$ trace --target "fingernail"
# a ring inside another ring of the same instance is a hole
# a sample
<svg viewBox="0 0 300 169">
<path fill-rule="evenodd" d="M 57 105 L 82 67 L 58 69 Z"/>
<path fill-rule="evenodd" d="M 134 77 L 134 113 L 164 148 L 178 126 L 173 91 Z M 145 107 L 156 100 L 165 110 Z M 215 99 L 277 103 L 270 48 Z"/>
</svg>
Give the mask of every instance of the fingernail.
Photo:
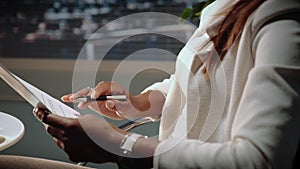
<svg viewBox="0 0 300 169">
<path fill-rule="evenodd" d="M 36 117 L 40 120 L 42 120 L 43 116 L 43 113 L 42 112 L 37 110 L 38 109 L 33 110 L 36 112 L 34 112 Z"/>
<path fill-rule="evenodd" d="M 36 114 L 37 112 L 37 108 L 35 106 L 33 109 L 33 113 Z"/>
<path fill-rule="evenodd" d="M 65 96 L 62 96 L 60 99 L 63 101 L 65 101 Z"/>
</svg>

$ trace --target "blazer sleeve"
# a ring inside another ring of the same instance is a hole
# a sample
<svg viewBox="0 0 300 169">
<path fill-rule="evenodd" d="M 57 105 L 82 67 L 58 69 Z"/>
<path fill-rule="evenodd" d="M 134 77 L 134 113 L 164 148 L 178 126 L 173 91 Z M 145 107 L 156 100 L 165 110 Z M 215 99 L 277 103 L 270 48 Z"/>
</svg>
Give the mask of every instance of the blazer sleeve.
<svg viewBox="0 0 300 169">
<path fill-rule="evenodd" d="M 224 143 L 204 143 L 198 140 L 185 139 L 181 141 L 174 139 L 163 140 L 156 149 L 154 160 L 154 167 L 162 169 L 175 169 L 194 168 L 205 169 L 228 168 L 233 169 L 237 168 L 250 169 L 255 169 L 276 168 L 281 169 L 290 168 L 298 145 L 300 133 L 300 54 L 300 25 L 299 20 L 293 19 L 282 19 L 268 24 L 261 28 L 253 42 L 253 54 L 255 61 L 255 66 L 249 73 L 248 78 L 233 124 L 230 140 Z"/>
</svg>

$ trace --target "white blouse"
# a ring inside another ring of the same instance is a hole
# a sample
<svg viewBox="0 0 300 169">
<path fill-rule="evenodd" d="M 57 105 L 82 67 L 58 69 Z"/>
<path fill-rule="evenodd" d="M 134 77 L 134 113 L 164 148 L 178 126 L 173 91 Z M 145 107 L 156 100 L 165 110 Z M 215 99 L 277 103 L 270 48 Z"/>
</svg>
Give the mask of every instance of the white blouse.
<svg viewBox="0 0 300 169">
<path fill-rule="evenodd" d="M 264 3 L 250 16 L 240 37 L 228 52 L 222 62 L 212 72 L 208 81 L 202 74 L 203 64 L 202 60 L 209 49 L 201 49 L 201 47 L 211 34 L 215 33 L 217 25 L 221 22 L 222 18 L 212 20 L 212 16 L 228 5 L 225 0 L 218 0 L 204 10 L 199 27 L 178 56 L 175 73 L 168 79 L 151 86 L 145 90 L 159 90 L 166 95 L 166 101 L 162 113 L 160 128 L 160 138 L 161 142 L 156 149 L 154 160 L 154 168 L 178 169 L 191 168 L 211 169 L 216 168 L 290 168 L 294 156 L 297 150 L 300 134 L 300 77 L 300 25 L 299 21 L 300 11 L 300 2 L 296 0 L 269 0 Z"/>
</svg>

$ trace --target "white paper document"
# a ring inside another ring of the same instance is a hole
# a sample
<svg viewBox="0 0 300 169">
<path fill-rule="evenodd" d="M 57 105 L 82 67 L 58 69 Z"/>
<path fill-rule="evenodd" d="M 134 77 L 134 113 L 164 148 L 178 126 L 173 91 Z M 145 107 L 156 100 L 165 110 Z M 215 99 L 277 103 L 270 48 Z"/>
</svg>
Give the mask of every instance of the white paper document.
<svg viewBox="0 0 300 169">
<path fill-rule="evenodd" d="M 66 105 L 53 97 L 32 85 L 15 75 L 8 70 L 2 65 L 0 63 L 0 77 L 9 85 L 19 94 L 33 106 L 35 107 L 39 105 L 47 109 L 54 114 L 65 117 L 73 118 L 77 118 L 81 114 L 79 112 Z"/>
</svg>

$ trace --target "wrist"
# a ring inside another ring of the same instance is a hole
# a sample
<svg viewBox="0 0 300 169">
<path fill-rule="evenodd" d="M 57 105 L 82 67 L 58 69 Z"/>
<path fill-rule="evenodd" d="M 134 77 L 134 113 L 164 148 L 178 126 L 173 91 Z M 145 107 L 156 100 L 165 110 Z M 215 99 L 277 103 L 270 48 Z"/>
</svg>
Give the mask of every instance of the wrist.
<svg viewBox="0 0 300 169">
<path fill-rule="evenodd" d="M 129 134 L 125 135 L 121 142 L 120 146 L 121 154 L 127 157 L 133 157 L 137 156 L 139 159 L 139 155 L 133 153 L 133 149 L 137 141 L 142 138 L 147 138 L 147 136 L 145 136 L 135 133 L 127 133 Z"/>
<path fill-rule="evenodd" d="M 129 169 L 148 168 L 152 168 L 153 166 L 153 154 L 155 153 L 149 153 L 147 146 L 148 146 L 147 143 L 148 137 L 139 134 L 133 133 L 127 133 L 129 134 L 125 135 L 120 145 L 121 155 L 118 159 L 117 163 L 120 169 Z M 146 141 L 146 144 L 141 143 Z"/>
<path fill-rule="evenodd" d="M 117 163 L 120 169 L 128 169 L 149 168 L 153 168 L 153 158 L 155 150 L 159 142 L 158 140 L 157 140 L 140 135 L 137 134 L 137 135 L 129 133 L 128 135 L 124 137 L 120 145 L 121 156 L 119 156 Z M 130 140 L 130 136 L 132 136 L 137 139 L 133 139 L 134 143 L 135 144 L 128 144 L 132 146 L 129 148 L 130 152 L 130 153 L 125 152 L 125 155 L 124 152 L 124 147 L 122 148 L 123 143 L 124 145 L 124 141 L 129 140 L 130 143 L 133 140 Z"/>
</svg>

